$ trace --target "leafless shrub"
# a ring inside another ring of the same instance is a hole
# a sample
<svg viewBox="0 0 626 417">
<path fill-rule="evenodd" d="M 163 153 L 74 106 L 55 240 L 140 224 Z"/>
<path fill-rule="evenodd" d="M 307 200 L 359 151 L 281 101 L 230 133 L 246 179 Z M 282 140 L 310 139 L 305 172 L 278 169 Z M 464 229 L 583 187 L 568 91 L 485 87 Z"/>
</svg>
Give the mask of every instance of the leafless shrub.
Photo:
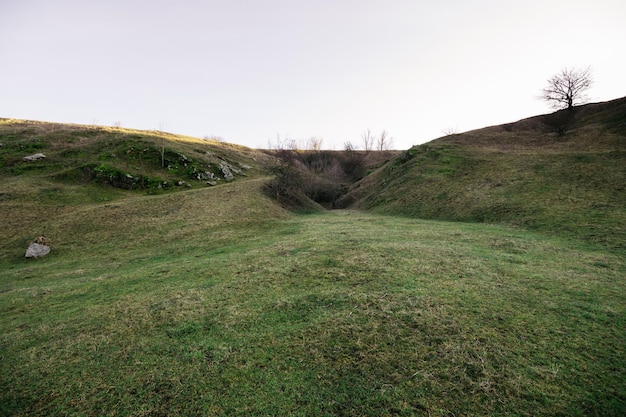
<svg viewBox="0 0 626 417">
<path fill-rule="evenodd" d="M 457 128 L 455 127 L 449 127 L 444 129 L 443 128 L 442 132 L 444 135 L 449 136 L 454 135 L 459 133 Z"/>
</svg>

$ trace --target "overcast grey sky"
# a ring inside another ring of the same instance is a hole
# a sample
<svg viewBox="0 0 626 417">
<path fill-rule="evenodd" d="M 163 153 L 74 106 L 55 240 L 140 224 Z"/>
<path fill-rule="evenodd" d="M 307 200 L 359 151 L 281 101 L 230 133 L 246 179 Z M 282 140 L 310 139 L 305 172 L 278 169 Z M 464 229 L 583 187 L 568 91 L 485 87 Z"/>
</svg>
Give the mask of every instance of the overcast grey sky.
<svg viewBox="0 0 626 417">
<path fill-rule="evenodd" d="M 548 105 L 536 99 L 547 79 L 564 67 L 592 67 L 595 82 L 589 93 L 592 102 L 609 100 L 626 96 L 626 1 L 622 0 L 431 0 L 47 0 L 0 0 L 0 117 L 89 124 L 114 125 L 142 129 L 159 129 L 200 137 L 217 134 L 229 142 L 264 148 L 277 137 L 304 140 L 313 136 L 323 138 L 325 148 L 342 148 L 346 140 L 357 144 L 366 128 L 377 134 L 385 128 L 394 139 L 395 148 L 402 149 L 440 137 L 444 130 L 464 131 L 550 112 Z"/>
</svg>

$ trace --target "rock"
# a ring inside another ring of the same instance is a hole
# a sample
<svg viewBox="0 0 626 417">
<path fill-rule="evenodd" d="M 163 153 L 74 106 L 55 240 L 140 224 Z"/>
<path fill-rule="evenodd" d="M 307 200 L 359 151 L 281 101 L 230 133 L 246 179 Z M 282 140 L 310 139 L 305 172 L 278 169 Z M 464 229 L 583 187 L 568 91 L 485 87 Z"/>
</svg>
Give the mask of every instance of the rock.
<svg viewBox="0 0 626 417">
<path fill-rule="evenodd" d="M 46 158 L 46 156 L 45 155 L 41 153 L 37 153 L 37 154 L 30 155 L 23 158 L 24 161 L 35 161 L 40 160 Z"/>
<path fill-rule="evenodd" d="M 26 252 L 25 257 L 28 258 L 37 258 L 42 257 L 46 255 L 50 252 L 51 239 L 50 239 L 43 235 L 40 235 L 32 242 Z"/>
<path fill-rule="evenodd" d="M 229 166 L 225 164 L 220 164 L 220 168 L 224 177 L 225 180 L 230 181 L 234 178 L 234 176 Z"/>
<path fill-rule="evenodd" d="M 50 252 L 50 248 L 49 246 L 33 242 L 34 243 L 31 243 L 26 252 L 25 257 L 28 258 L 37 258 L 42 257 L 46 255 Z"/>
<path fill-rule="evenodd" d="M 208 172 L 194 172 L 194 174 L 193 174 L 196 179 L 200 181 L 204 180 L 213 181 L 216 179 L 214 174 L 212 172 L 206 171 Z"/>
</svg>

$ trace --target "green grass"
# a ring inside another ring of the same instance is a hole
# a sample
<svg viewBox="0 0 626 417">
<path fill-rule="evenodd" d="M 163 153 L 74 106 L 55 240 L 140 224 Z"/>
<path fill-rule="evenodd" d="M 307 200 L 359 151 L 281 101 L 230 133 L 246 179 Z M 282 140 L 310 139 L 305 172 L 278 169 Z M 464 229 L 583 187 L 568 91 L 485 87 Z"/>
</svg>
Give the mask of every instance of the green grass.
<svg viewBox="0 0 626 417">
<path fill-rule="evenodd" d="M 379 213 L 433 219 L 508 224 L 602 245 L 608 249 L 623 251 L 626 238 L 626 191 L 624 187 L 626 176 L 626 98 L 611 102 L 584 106 L 577 110 L 575 122 L 564 137 L 554 133 L 546 121 L 550 116 L 540 116 L 507 125 L 497 126 L 445 137 L 410 149 L 353 187 L 349 199 L 356 202 L 355 207 Z"/>
<path fill-rule="evenodd" d="M 570 130 L 566 141 L 526 127 L 533 120 L 451 137 L 412 149 L 378 169 L 355 187 L 349 198 L 373 210 L 368 213 L 348 210 L 299 215 L 286 211 L 262 192 L 271 158 L 258 151 L 155 132 L 0 120 L 0 416 L 473 416 L 623 416 L 626 412 L 626 257 L 624 252 L 623 117 L 610 109 Z M 182 178 L 190 185 L 152 189 L 115 187 L 84 170 L 93 165 L 122 180 L 127 174 L 174 183 Z M 193 175 L 223 161 L 243 170 L 234 180 L 211 187 Z M 24 259 L 25 248 L 40 233 L 52 239 L 52 252 L 43 259 Z M 44 161 L 24 163 L 23 156 L 39 151 L 48 155 Z M 164 143 L 170 165 L 165 169 L 158 159 Z M 421 220 L 414 217 L 466 220 L 474 223 Z"/>
<path fill-rule="evenodd" d="M 62 125 L 6 119 L 0 119 L 0 178 L 8 175 L 17 176 L 46 177 L 53 181 L 67 184 L 86 183 L 98 183 L 124 189 L 158 192 L 179 188 L 205 188 L 208 180 L 215 184 L 231 181 L 224 176 L 223 167 L 229 168 L 235 179 L 259 177 L 265 175 L 266 166 L 271 158 L 262 152 L 239 146 L 156 131 L 144 131 L 96 126 Z M 22 158 L 34 153 L 45 153 L 46 159 L 35 162 L 27 162 Z"/>
<path fill-rule="evenodd" d="M 254 415 L 441 416 L 454 415 L 621 415 L 626 407 L 624 272 L 624 258 L 592 247 L 505 227 L 412 220 L 346 211 L 304 216 L 286 215 L 259 196 L 237 213 L 208 214 L 203 207 L 228 197 L 216 188 L 176 195 L 152 196 L 120 203 L 101 214 L 102 230 L 84 239 L 63 229 L 84 230 L 85 217 L 69 219 L 57 231 L 71 242 L 59 242 L 49 257 L 29 262 L 3 249 L 1 295 L 0 415 Z M 234 193 L 252 196 L 259 187 L 255 182 L 240 182 Z M 117 209 L 127 220 L 117 225 Z"/>
</svg>

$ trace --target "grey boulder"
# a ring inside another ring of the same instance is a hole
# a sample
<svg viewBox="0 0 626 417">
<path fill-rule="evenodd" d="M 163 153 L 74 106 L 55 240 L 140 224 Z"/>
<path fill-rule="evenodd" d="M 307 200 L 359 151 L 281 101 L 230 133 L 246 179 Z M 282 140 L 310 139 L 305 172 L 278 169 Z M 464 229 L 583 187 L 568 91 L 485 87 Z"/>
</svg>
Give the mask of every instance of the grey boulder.
<svg viewBox="0 0 626 417">
<path fill-rule="evenodd" d="M 28 258 L 37 258 L 42 257 L 46 255 L 50 252 L 50 247 L 46 245 L 34 242 L 32 243 L 31 243 L 26 252 L 25 257 Z"/>
</svg>

